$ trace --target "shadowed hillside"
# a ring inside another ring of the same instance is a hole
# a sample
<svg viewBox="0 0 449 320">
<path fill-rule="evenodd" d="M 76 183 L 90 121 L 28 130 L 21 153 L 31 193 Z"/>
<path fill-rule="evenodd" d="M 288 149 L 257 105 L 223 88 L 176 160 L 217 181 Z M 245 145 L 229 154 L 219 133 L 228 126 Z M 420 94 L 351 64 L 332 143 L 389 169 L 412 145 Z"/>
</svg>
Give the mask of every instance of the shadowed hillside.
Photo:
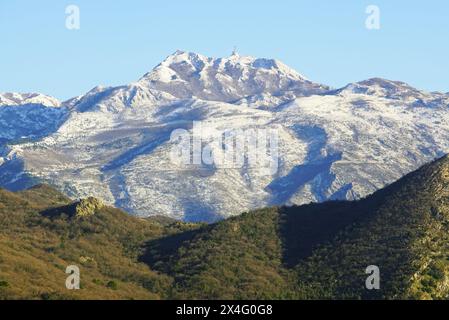
<svg viewBox="0 0 449 320">
<path fill-rule="evenodd" d="M 0 298 L 24 299 L 155 299 L 166 298 L 167 290 L 171 282 L 171 278 L 153 271 L 144 264 L 137 262 L 137 258 L 141 253 L 141 244 L 147 240 L 183 230 L 180 223 L 163 225 L 159 222 L 134 218 L 117 209 L 93 206 L 89 213 L 89 205 L 78 202 L 74 203 L 48 186 L 39 186 L 17 194 L 0 189 Z M 66 276 L 65 271 L 68 265 L 76 265 L 80 268 L 81 278 L 81 290 L 66 290 L 65 285 Z"/>
<path fill-rule="evenodd" d="M 449 159 L 445 157 L 408 175 L 399 181 L 363 200 L 355 202 L 332 202 L 295 207 L 266 209 L 253 212 L 193 231 L 177 248 L 159 252 L 161 239 L 149 244 L 148 251 L 159 257 L 161 262 L 152 265 L 157 269 L 174 277 L 177 297 L 188 298 L 294 298 L 301 299 L 334 298 L 357 299 L 401 298 L 414 299 L 446 298 L 448 294 L 449 252 Z M 366 268 L 371 265 L 379 266 L 381 273 L 381 289 L 370 291 L 365 289 Z"/>
</svg>

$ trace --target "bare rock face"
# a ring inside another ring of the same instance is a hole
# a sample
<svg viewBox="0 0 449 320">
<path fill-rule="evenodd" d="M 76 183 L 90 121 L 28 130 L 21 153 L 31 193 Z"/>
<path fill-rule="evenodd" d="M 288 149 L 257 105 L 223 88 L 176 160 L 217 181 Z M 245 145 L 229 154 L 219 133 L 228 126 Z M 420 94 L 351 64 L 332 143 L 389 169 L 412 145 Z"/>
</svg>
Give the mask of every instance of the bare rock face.
<svg viewBox="0 0 449 320">
<path fill-rule="evenodd" d="M 88 197 L 90 198 L 83 199 L 78 202 L 75 206 L 75 217 L 78 218 L 86 217 L 94 215 L 97 211 L 103 208 L 104 206 L 102 202 L 96 198 L 92 197 Z"/>
</svg>

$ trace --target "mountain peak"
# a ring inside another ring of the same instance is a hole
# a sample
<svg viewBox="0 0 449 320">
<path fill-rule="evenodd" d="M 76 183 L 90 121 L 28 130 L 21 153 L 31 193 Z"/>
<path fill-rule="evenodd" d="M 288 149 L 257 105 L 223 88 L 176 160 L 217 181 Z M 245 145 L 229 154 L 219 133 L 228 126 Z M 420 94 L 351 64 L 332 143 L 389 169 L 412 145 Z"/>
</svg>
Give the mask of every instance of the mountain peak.
<svg viewBox="0 0 449 320">
<path fill-rule="evenodd" d="M 208 60 L 208 58 L 202 55 L 197 53 L 179 50 L 176 50 L 173 54 L 169 55 L 160 65 L 169 66 L 173 64 L 185 62 L 195 63 L 193 62 L 197 61 L 204 61 Z"/>
<path fill-rule="evenodd" d="M 348 85 L 338 90 L 337 93 L 342 94 L 361 94 L 396 100 L 400 100 L 407 102 L 425 101 L 432 97 L 428 94 L 415 88 L 404 82 L 396 81 L 376 77 L 378 78 L 372 78 L 358 82 L 348 84 Z"/>
<path fill-rule="evenodd" d="M 29 105 L 33 104 L 46 106 L 49 107 L 58 107 L 62 105 L 56 98 L 48 96 L 43 94 L 37 93 L 24 93 L 8 92 L 6 93 L 0 93 L 0 106 L 10 106 Z"/>
<path fill-rule="evenodd" d="M 142 77 L 139 82 L 154 89 L 166 92 L 177 98 L 185 99 L 190 98 L 197 98 L 205 100 L 232 102 L 248 97 L 264 93 L 275 95 L 282 95 L 288 92 L 293 92 L 298 96 L 310 95 L 325 92 L 328 88 L 319 84 L 311 82 L 294 70 L 276 59 L 255 58 L 251 56 L 243 56 L 234 51 L 232 55 L 222 58 L 212 58 L 196 53 L 177 50 L 151 71 Z"/>
<path fill-rule="evenodd" d="M 156 68 L 162 65 L 166 66 L 170 66 L 177 63 L 191 63 L 198 71 L 207 66 L 207 62 L 214 65 L 224 65 L 226 64 L 239 65 L 243 68 L 245 67 L 249 68 L 270 70 L 271 69 L 275 69 L 294 78 L 303 79 L 306 78 L 277 59 L 258 58 L 246 55 L 240 55 L 235 49 L 230 56 L 218 58 L 208 57 L 199 53 L 177 50 L 172 54 L 170 55 L 160 64 Z"/>
</svg>

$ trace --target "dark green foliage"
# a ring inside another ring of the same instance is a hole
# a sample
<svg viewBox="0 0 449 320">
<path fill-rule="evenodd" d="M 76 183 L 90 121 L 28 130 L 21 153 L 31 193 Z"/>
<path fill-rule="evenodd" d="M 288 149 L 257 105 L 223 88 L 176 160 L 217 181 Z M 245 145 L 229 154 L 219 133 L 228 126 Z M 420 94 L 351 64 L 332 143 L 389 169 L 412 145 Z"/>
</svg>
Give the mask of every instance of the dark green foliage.
<svg viewBox="0 0 449 320">
<path fill-rule="evenodd" d="M 80 299 L 96 298 L 107 299 L 158 299 L 166 297 L 172 280 L 167 276 L 153 271 L 146 265 L 136 260 L 142 253 L 144 243 L 150 239 L 163 237 L 177 231 L 176 227 L 167 228 L 149 219 L 140 219 L 130 216 L 119 210 L 107 207 L 100 208 L 90 215 L 84 216 L 77 216 L 67 209 L 73 207 L 71 200 L 47 186 L 41 185 L 23 192 L 13 193 L 0 189 L 0 278 L 10 284 L 5 288 L 0 288 L 0 298 Z M 76 265 L 81 269 L 82 290 L 66 290 L 65 285 L 66 274 L 64 269 L 70 265 Z M 107 290 L 108 281 L 112 290 Z"/>
<path fill-rule="evenodd" d="M 118 286 L 116 282 L 114 281 L 109 281 L 106 286 L 108 286 L 106 287 L 113 290 L 117 290 L 118 288 Z"/>
<path fill-rule="evenodd" d="M 213 298 L 336 299 L 412 299 L 445 298 L 447 294 L 449 244 L 449 161 L 446 157 L 434 163 L 426 166 L 364 200 L 352 202 L 332 202 L 285 208 L 273 208 L 256 211 L 187 233 L 149 242 L 147 249 L 147 262 L 154 268 L 175 278 L 174 296 L 182 298 Z M 381 290 L 369 290 L 365 289 L 366 268 L 371 265 L 377 265 L 381 271 Z"/>
</svg>

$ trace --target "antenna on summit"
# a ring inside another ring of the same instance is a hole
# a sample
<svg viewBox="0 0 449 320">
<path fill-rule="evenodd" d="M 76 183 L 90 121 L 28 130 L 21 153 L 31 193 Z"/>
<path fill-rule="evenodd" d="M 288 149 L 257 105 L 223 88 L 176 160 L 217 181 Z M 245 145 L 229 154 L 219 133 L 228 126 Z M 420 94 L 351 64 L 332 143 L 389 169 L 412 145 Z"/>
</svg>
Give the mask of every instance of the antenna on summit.
<svg viewBox="0 0 449 320">
<path fill-rule="evenodd" d="M 235 45 L 232 52 L 232 56 L 237 56 L 238 55 L 237 48 Z"/>
</svg>

